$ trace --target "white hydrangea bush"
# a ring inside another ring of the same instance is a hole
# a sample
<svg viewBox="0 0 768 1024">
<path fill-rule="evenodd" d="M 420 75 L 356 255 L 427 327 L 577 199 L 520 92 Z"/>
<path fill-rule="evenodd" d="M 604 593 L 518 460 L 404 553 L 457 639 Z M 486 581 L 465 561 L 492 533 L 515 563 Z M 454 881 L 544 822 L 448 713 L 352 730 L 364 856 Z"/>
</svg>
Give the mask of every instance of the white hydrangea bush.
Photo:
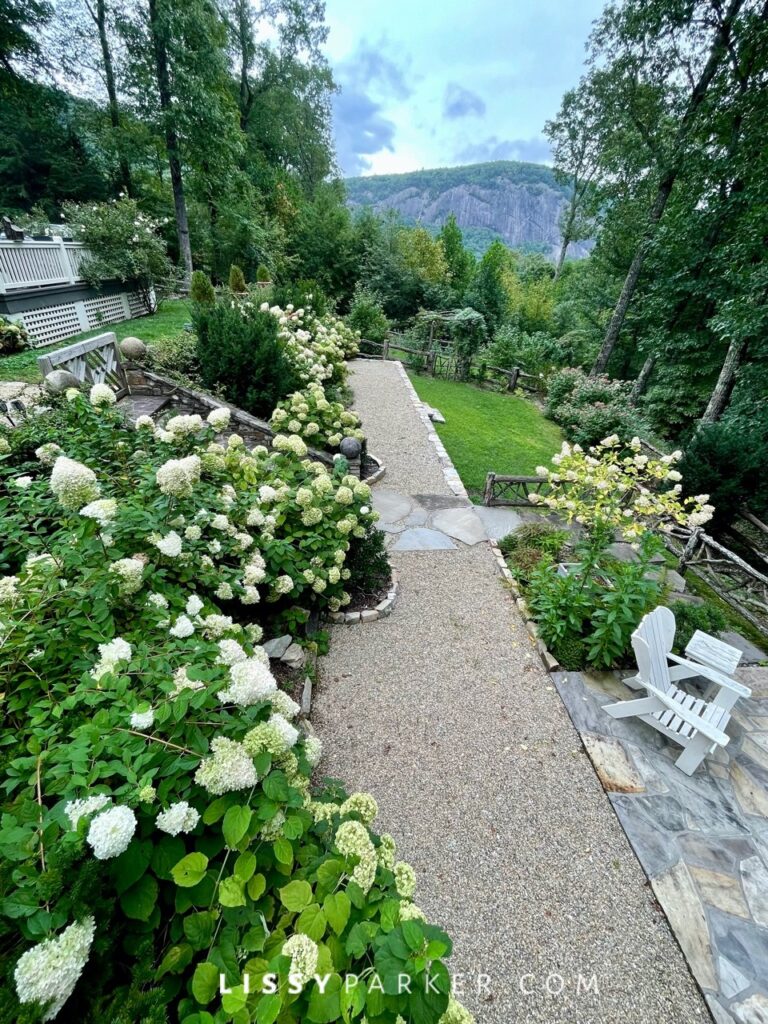
<svg viewBox="0 0 768 1024">
<path fill-rule="evenodd" d="M 13 1016 L 31 1020 L 75 1019 L 85 1024 L 117 1019 L 170 1021 L 209 1015 L 217 1021 L 306 1020 L 323 994 L 314 974 L 360 975 L 364 1004 L 372 965 L 379 963 L 387 997 L 375 1019 L 391 1023 L 412 1018 L 410 992 L 394 993 L 393 965 L 412 977 L 411 992 L 423 990 L 426 971 L 436 980 L 421 1018 L 428 1024 L 457 1019 L 445 964 L 451 943 L 413 904 L 415 875 L 396 855 L 392 838 L 375 834 L 376 801 L 369 794 L 344 795 L 315 781 L 323 746 L 301 721 L 299 705 L 279 687 L 262 644 L 264 622 L 295 601 L 331 609 L 344 605 L 348 544 L 374 522 L 368 487 L 344 471 L 311 461 L 301 436 L 284 434 L 275 451 L 248 450 L 237 437 L 219 442 L 226 418 L 173 417 L 161 427 L 141 422 L 129 432 L 104 396 L 75 393 L 56 412 L 56 450 L 41 443 L 42 420 L 29 426 L 30 444 L 0 456 L 0 493 L 4 501 L 3 574 L 0 578 L 0 648 L 5 665 L 14 665 L 4 702 L 7 733 L 0 843 L 6 953 L 14 967 L 2 992 Z M 277 993 L 244 992 L 240 971 L 254 963 L 282 979 Z M 343 1019 L 332 988 L 327 1020 Z M 33 478 L 26 488 L 12 486 L 20 475 Z M 289 990 L 289 975 L 300 978 L 300 991 Z M 218 990 L 221 973 L 232 992 Z"/>
<path fill-rule="evenodd" d="M 329 400 L 321 383 L 311 381 L 303 390 L 292 394 L 277 406 L 272 416 L 271 425 L 276 431 L 299 435 L 309 445 L 315 448 L 337 449 L 344 438 L 351 438 L 362 442 L 366 438 L 360 427 L 360 419 L 356 413 L 346 409 L 341 402 Z"/>
</svg>

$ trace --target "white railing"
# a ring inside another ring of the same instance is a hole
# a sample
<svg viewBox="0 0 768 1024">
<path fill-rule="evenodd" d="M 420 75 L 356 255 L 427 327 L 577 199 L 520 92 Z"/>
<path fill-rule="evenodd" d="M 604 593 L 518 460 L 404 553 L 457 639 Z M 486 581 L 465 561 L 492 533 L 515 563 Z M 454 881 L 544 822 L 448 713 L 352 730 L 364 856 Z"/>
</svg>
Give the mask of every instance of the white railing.
<svg viewBox="0 0 768 1024">
<path fill-rule="evenodd" d="M 87 253 L 81 242 L 65 242 L 55 235 L 50 241 L 36 241 L 32 240 L 14 241 L 0 239 L 0 294 L 9 294 L 23 290 L 57 284 L 73 284 L 83 280 L 80 268 L 83 260 Z"/>
</svg>

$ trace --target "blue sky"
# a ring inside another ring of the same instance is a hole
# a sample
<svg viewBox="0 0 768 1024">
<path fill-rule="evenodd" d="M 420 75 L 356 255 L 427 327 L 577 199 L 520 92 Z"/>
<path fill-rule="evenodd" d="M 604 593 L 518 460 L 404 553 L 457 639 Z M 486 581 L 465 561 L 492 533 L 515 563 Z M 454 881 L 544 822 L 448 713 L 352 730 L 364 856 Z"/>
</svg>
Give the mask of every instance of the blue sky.
<svg viewBox="0 0 768 1024">
<path fill-rule="evenodd" d="M 338 160 L 344 175 L 399 172 L 495 159 L 548 160 L 550 152 L 541 132 L 545 121 L 556 113 L 564 90 L 576 84 L 583 68 L 586 41 L 592 21 L 600 14 L 604 0 L 338 0 L 325 0 L 330 33 L 327 50 L 341 92 L 334 98 L 334 124 Z"/>
</svg>

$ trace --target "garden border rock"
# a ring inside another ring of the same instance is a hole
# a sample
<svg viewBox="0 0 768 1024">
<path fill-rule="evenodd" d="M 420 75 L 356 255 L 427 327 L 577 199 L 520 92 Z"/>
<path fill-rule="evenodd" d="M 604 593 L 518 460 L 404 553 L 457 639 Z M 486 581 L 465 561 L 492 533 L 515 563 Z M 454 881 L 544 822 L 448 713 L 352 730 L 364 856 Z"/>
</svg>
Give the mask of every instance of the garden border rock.
<svg viewBox="0 0 768 1024">
<path fill-rule="evenodd" d="M 371 486 L 381 480 L 386 475 L 386 465 L 383 464 L 380 459 L 373 455 L 368 454 L 368 459 L 372 462 L 376 463 L 379 468 L 370 475 L 361 481 L 370 486 Z"/>
<path fill-rule="evenodd" d="M 328 621 L 333 624 L 352 624 L 372 622 L 388 616 L 396 604 L 399 588 L 399 575 L 396 568 L 391 567 L 392 578 L 386 597 L 373 608 L 367 608 L 351 612 L 334 612 L 329 614 Z"/>
</svg>

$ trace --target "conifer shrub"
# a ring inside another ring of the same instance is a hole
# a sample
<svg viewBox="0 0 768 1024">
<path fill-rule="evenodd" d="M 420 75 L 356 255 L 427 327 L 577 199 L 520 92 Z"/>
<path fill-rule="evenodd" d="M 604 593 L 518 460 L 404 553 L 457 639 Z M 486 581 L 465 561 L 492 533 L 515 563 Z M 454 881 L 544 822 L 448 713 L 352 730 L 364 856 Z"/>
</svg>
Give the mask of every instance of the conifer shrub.
<svg viewBox="0 0 768 1024">
<path fill-rule="evenodd" d="M 299 386 L 300 381 L 295 368 L 286 355 L 283 342 L 278 338 L 279 326 L 277 318 L 267 311 L 250 312 L 247 316 L 237 305 L 222 303 L 215 305 L 202 305 L 195 311 L 194 320 L 197 336 L 197 354 L 202 382 L 206 389 L 223 392 L 229 401 L 256 416 L 267 418 L 280 400 Z"/>
<path fill-rule="evenodd" d="M 193 272 L 191 279 L 190 294 L 190 298 L 192 302 L 200 306 L 211 305 L 215 303 L 215 292 L 211 281 L 207 274 L 198 270 Z"/>
<path fill-rule="evenodd" d="M 232 292 L 239 295 L 243 294 L 247 291 L 247 287 L 243 271 L 238 265 L 233 264 L 230 268 L 229 275 L 229 287 Z"/>
</svg>

